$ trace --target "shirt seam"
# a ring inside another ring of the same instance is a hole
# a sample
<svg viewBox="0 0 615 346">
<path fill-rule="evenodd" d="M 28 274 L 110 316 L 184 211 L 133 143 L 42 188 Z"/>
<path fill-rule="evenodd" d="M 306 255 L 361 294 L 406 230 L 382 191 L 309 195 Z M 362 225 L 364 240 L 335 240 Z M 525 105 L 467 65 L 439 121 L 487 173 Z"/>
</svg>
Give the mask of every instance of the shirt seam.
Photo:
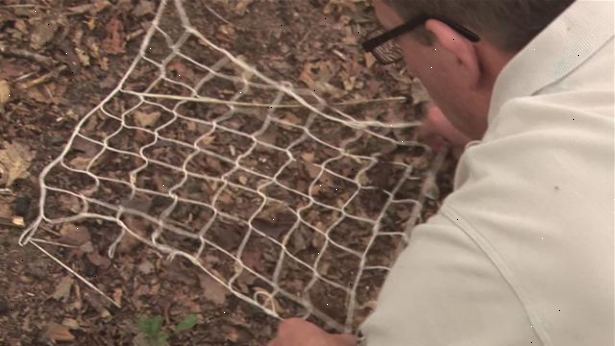
<svg viewBox="0 0 615 346">
<path fill-rule="evenodd" d="M 462 230 L 477 246 L 493 264 L 504 280 L 513 291 L 523 308 L 530 323 L 530 326 L 541 342 L 546 346 L 552 345 L 549 337 L 539 313 L 530 308 L 528 301 L 530 300 L 526 292 L 517 281 L 513 273 L 490 242 L 477 231 L 470 221 L 460 217 L 460 213 L 449 205 L 443 205 L 439 212 L 451 222 Z"/>
</svg>

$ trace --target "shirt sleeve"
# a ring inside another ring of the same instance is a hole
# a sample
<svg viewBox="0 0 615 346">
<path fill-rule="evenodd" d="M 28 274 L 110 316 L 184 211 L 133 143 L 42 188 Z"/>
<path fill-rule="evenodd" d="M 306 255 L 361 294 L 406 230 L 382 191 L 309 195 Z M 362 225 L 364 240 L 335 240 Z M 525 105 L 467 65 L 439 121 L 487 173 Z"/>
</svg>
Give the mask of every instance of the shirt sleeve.
<svg viewBox="0 0 615 346">
<path fill-rule="evenodd" d="M 424 224 L 415 228 L 408 246 L 403 252 L 393 267 L 380 295 L 377 308 L 362 327 L 367 346 L 460 345 L 540 345 L 521 302 L 496 267 L 475 243 L 441 211 Z"/>
</svg>

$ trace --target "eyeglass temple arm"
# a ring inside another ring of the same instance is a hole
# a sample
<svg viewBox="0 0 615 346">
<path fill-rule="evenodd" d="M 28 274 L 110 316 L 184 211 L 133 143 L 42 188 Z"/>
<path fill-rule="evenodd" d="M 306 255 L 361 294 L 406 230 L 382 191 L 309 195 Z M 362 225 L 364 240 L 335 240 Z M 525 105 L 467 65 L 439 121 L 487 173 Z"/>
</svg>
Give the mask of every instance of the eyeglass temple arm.
<svg viewBox="0 0 615 346">
<path fill-rule="evenodd" d="M 413 19 L 382 34 L 367 40 L 362 45 L 363 49 L 368 52 L 372 52 L 377 47 L 388 41 L 414 29 L 420 25 L 424 24 L 428 19 L 435 19 L 441 21 L 449 26 L 472 42 L 476 42 L 480 41 L 480 37 L 476 34 L 468 29 L 454 22 L 444 18 L 433 16 L 422 15 Z"/>
</svg>

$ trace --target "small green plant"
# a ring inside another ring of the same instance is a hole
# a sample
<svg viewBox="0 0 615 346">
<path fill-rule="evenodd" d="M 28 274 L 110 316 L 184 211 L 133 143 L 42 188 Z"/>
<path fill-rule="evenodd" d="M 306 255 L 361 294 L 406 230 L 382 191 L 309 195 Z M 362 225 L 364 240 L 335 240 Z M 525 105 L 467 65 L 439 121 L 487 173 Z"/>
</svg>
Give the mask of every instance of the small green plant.
<svg viewBox="0 0 615 346">
<path fill-rule="evenodd" d="M 158 315 L 151 317 L 142 317 L 136 322 L 140 333 L 136 337 L 134 342 L 135 346 L 169 346 L 168 342 L 169 334 L 165 331 L 165 327 L 163 325 L 163 317 Z M 198 318 L 194 313 L 187 316 L 179 323 L 173 327 L 171 333 L 180 333 L 192 329 L 198 322 Z"/>
</svg>

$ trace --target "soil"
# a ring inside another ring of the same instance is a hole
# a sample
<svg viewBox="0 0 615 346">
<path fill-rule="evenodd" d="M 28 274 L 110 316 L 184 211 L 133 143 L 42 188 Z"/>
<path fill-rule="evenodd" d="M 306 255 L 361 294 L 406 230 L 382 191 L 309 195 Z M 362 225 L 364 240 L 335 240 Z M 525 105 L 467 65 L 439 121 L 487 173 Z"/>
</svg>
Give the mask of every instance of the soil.
<svg viewBox="0 0 615 346">
<path fill-rule="evenodd" d="M 0 12 L 0 151 L 18 143 L 33 159 L 17 161 L 29 167 L 10 185 L 0 190 L 0 302 L 0 345 L 47 345 L 59 343 L 79 345 L 138 345 L 144 331 L 137 326 L 139 318 L 161 316 L 171 345 L 264 345 L 274 336 L 279 320 L 225 289 L 216 279 L 230 284 L 233 290 L 279 312 L 282 317 L 302 316 L 307 310 L 287 295 L 278 295 L 273 305 L 261 292 L 273 293 L 272 281 L 289 294 L 307 302 L 340 325 L 349 324 L 353 331 L 372 310 L 386 270 L 359 270 L 363 252 L 366 266 L 390 267 L 404 244 L 402 233 L 413 207 L 433 155 L 423 146 L 394 145 L 374 136 L 365 136 L 336 120 L 310 116 L 302 107 L 270 113 L 240 108 L 236 116 L 225 116 L 228 108 L 201 103 L 149 98 L 133 112 L 125 112 L 140 102 L 130 91 L 190 96 L 190 85 L 202 95 L 229 101 L 242 90 L 242 83 L 218 78 L 198 84 L 208 73 L 200 64 L 213 67 L 224 56 L 191 37 L 179 49 L 185 56 L 164 60 L 171 52 L 168 41 L 178 40 L 183 32 L 177 12 L 164 13 L 159 31 L 152 38 L 146 54 L 150 61 L 141 60 L 126 80 L 123 89 L 86 120 L 64 159 L 67 167 L 55 166 L 44 182 L 49 186 L 85 194 L 94 199 L 163 219 L 177 232 L 161 231 L 154 221 L 136 213 L 123 214 L 119 219 L 146 240 L 159 231 L 156 241 L 163 247 L 177 249 L 196 258 L 202 269 L 182 256 L 171 257 L 127 235 L 116 242 L 122 231 L 115 222 L 91 219 L 59 224 L 42 223 L 36 235 L 48 243 L 36 243 L 114 300 L 114 305 L 31 244 L 21 247 L 17 243 L 22 230 L 10 221 L 20 217 L 28 224 L 37 218 L 40 189 L 38 177 L 44 167 L 61 153 L 78 122 L 116 87 L 136 56 L 160 3 L 153 0 L 44 0 L 36 1 L 4 0 Z M 380 66 L 360 50 L 360 36 L 376 27 L 368 1 L 347 0 L 255 1 L 251 0 L 183 1 L 192 25 L 215 44 L 233 53 L 275 81 L 287 81 L 313 92 L 357 120 L 395 122 L 416 120 L 423 97 L 400 65 Z M 82 200 L 64 192 L 50 191 L 45 201 L 45 214 L 53 219 L 83 212 Z M 426 200 L 421 219 L 430 217 L 451 189 L 451 178 L 456 162 L 449 156 L 437 177 L 439 193 Z M 270 104 L 279 96 L 283 105 L 297 102 L 268 89 L 249 88 L 236 100 Z M 413 141 L 413 129 L 372 129 L 396 141 Z M 340 288 L 352 285 L 358 278 L 354 316 L 348 321 L 348 292 Z M 193 313 L 199 323 L 187 331 L 173 332 L 174 326 Z M 411 177 L 396 189 L 407 163 L 416 168 Z M 114 217 L 114 210 L 95 204 L 89 211 Z M 407 101 L 357 102 L 393 96 L 407 96 Z M 156 63 L 163 65 L 168 79 L 148 89 L 161 72 Z M 244 71 L 228 65 L 219 72 L 238 77 Z M 378 157 L 377 164 L 340 154 L 342 146 L 350 156 Z M 381 215 L 379 234 L 371 244 L 373 221 Z M 336 329 L 314 314 L 308 318 L 329 330 Z M 11 92 L 8 101 L 2 102 L 2 80 Z M 395 192 L 396 201 L 383 211 L 389 194 Z M 301 127 L 310 129 L 312 137 L 302 140 Z M 237 258 L 250 270 L 236 271 Z M 100 181 L 78 171 L 88 168 Z M 125 113 L 124 123 L 109 115 Z M 305 92 L 306 101 L 318 105 L 317 100 Z M 182 199 L 178 203 L 169 197 L 170 190 Z M 266 184 L 266 177 L 276 176 L 276 183 Z M 131 195 L 131 184 L 143 190 Z M 169 109 L 186 116 L 177 120 Z M 146 167 L 140 153 L 151 160 Z M 236 170 L 233 160 L 244 167 Z M 195 142 L 200 150 L 189 148 Z"/>
</svg>

